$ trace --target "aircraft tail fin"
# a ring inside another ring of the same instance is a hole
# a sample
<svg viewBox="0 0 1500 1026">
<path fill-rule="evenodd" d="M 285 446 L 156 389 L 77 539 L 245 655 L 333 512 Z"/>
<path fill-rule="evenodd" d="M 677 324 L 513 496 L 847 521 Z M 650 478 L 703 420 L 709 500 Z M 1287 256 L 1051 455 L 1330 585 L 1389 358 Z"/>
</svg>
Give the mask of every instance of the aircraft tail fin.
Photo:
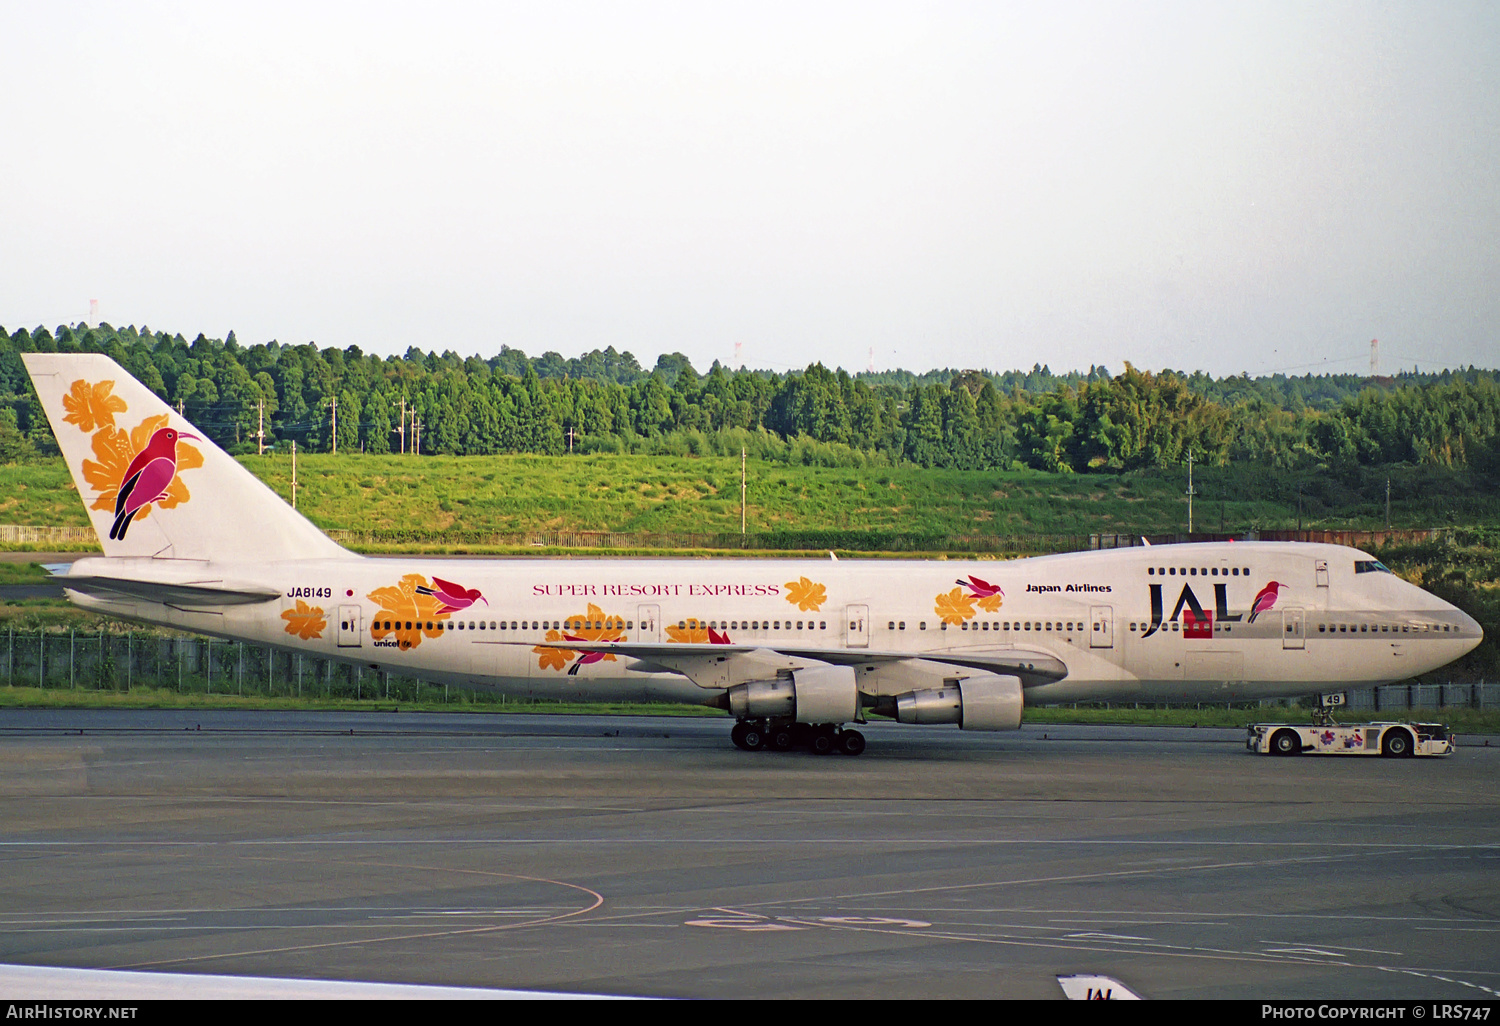
<svg viewBox="0 0 1500 1026">
<path fill-rule="evenodd" d="M 22 356 L 105 555 L 239 561 L 266 561 L 329 558 L 350 555 L 110 358 L 100 354 L 27 354 Z"/>
</svg>

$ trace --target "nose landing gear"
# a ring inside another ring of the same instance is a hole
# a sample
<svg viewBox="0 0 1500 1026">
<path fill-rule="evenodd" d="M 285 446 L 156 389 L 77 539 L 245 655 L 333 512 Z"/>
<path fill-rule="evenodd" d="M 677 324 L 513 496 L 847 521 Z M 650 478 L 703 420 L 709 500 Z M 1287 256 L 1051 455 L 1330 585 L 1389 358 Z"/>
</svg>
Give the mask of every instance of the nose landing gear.
<svg viewBox="0 0 1500 1026">
<path fill-rule="evenodd" d="M 800 746 L 812 753 L 822 755 L 837 752 L 852 756 L 860 755 L 867 748 L 863 733 L 834 724 L 813 725 L 800 723 L 741 720 L 731 729 L 731 739 L 735 746 L 746 751 L 774 750 L 787 751 Z"/>
</svg>

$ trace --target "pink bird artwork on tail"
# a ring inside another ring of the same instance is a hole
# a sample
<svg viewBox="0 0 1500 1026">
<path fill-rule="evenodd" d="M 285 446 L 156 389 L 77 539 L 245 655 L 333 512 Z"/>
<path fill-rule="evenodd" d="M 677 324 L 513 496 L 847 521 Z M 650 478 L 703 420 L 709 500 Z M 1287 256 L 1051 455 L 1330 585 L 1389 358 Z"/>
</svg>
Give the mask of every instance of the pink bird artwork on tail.
<svg viewBox="0 0 1500 1026">
<path fill-rule="evenodd" d="M 1253 624 L 1260 613 L 1270 610 L 1277 601 L 1279 590 L 1283 585 L 1273 580 L 1264 586 L 1257 594 L 1253 602 L 1248 622 Z"/>
<path fill-rule="evenodd" d="M 432 579 L 434 587 L 419 586 L 414 590 L 418 593 L 432 596 L 444 604 L 435 615 L 457 612 L 470 607 L 476 601 L 482 601 L 488 606 L 487 600 L 483 597 L 479 589 L 470 589 L 434 576 Z"/>
<path fill-rule="evenodd" d="M 119 484 L 114 509 L 115 518 L 109 536 L 111 540 L 123 540 L 132 519 L 142 507 L 164 498 L 177 473 L 178 465 L 177 443 L 179 438 L 199 440 L 197 435 L 181 433 L 171 428 L 161 428 L 154 432 L 145 448 L 134 457 Z"/>
</svg>

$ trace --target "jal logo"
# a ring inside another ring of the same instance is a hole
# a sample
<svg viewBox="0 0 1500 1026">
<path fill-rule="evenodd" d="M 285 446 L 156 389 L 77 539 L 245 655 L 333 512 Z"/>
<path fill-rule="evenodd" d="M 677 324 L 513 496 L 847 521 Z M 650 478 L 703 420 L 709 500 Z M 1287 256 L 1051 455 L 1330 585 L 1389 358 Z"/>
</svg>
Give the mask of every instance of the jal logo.
<svg viewBox="0 0 1500 1026">
<path fill-rule="evenodd" d="M 1205 609 L 1190 584 L 1185 583 L 1177 598 L 1169 616 L 1164 618 L 1163 586 L 1158 583 L 1148 584 L 1151 606 L 1151 619 L 1148 630 L 1141 637 L 1149 637 L 1158 632 L 1165 621 L 1182 621 L 1184 638 L 1213 638 L 1215 623 L 1232 623 L 1244 620 L 1244 614 L 1229 612 L 1226 583 L 1214 583 L 1214 609 Z M 1257 594 L 1252 602 L 1248 622 L 1253 623 L 1260 614 L 1273 608 L 1283 585 L 1276 581 L 1269 581 Z"/>
</svg>

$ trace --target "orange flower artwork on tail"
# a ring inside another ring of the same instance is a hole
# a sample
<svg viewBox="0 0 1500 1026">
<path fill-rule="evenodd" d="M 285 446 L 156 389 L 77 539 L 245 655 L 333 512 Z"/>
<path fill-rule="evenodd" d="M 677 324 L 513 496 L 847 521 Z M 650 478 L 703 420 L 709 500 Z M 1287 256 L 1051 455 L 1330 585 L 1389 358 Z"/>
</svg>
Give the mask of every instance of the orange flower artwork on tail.
<svg viewBox="0 0 1500 1026">
<path fill-rule="evenodd" d="M 617 615 L 605 614 L 601 607 L 590 603 L 586 614 L 568 617 L 564 622 L 562 630 L 549 630 L 545 636 L 547 642 L 620 642 L 626 640 L 624 619 Z M 570 675 L 576 675 L 581 666 L 602 661 L 616 661 L 616 656 L 611 653 L 591 651 L 585 652 L 550 646 L 536 646 L 532 651 L 539 656 L 539 665 L 541 669 L 565 670 Z"/>
<path fill-rule="evenodd" d="M 72 383 L 70 391 L 63 396 L 64 422 L 73 424 L 86 434 L 92 434 L 91 446 L 95 459 L 84 459 L 81 469 L 84 479 L 95 491 L 88 508 L 114 513 L 115 519 L 109 538 L 123 540 L 132 521 L 146 518 L 154 505 L 167 510 L 190 500 L 191 495 L 180 474 L 204 465 L 201 451 L 183 440 L 198 437 L 169 427 L 169 417 L 164 414 L 148 417 L 132 430 L 115 426 L 116 415 L 127 412 L 127 403 L 113 393 L 114 381 L 90 383 L 81 379 Z"/>
<path fill-rule="evenodd" d="M 64 422 L 76 424 L 84 433 L 89 433 L 100 427 L 114 427 L 114 414 L 126 412 L 127 406 L 124 400 L 112 394 L 114 381 L 103 381 L 92 385 L 81 379 L 72 383 L 70 391 L 62 400 L 65 411 Z"/>
<path fill-rule="evenodd" d="M 322 637 L 322 633 L 327 626 L 322 607 L 314 607 L 299 599 L 295 608 L 283 611 L 281 617 L 288 622 L 285 628 L 286 633 L 295 635 L 304 640 L 310 640 Z"/>
</svg>

